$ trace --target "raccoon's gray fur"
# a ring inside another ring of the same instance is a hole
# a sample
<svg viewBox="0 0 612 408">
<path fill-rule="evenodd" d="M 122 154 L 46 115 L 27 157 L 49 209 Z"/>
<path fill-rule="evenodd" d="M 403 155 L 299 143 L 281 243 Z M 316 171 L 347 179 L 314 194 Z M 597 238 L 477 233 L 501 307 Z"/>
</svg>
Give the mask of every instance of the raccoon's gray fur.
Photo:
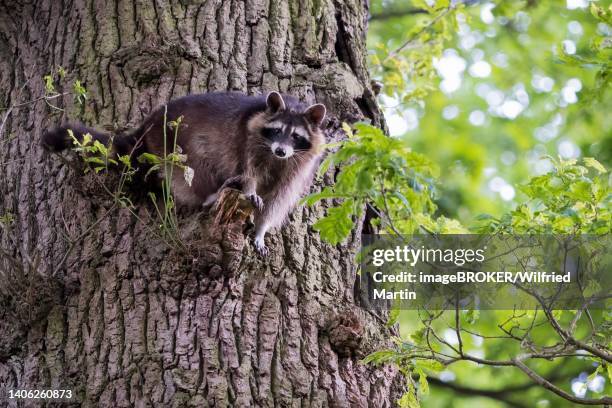
<svg viewBox="0 0 612 408">
<path fill-rule="evenodd" d="M 112 137 L 79 124 L 70 124 L 53 129 L 45 133 L 42 138 L 43 145 L 50 150 L 59 151 L 71 146 L 68 128 L 79 139 L 86 133 L 106 144 L 111 140 L 116 154 L 128 154 L 134 159 L 147 151 L 161 157 L 165 156 L 164 145 L 170 154 L 174 143 L 175 130 L 169 125 L 181 117 L 176 144 L 187 158 L 186 165 L 195 171 L 191 187 L 187 184 L 182 171 L 173 171 L 172 188 L 177 205 L 192 207 L 213 204 L 220 190 L 228 185 L 239 185 L 256 207 L 255 220 L 256 227 L 255 246 L 260 253 L 267 254 L 264 237 L 269 228 L 280 226 L 299 198 L 309 188 L 324 142 L 324 137 L 320 129 L 326 113 L 325 105 L 317 104 L 307 107 L 293 97 L 271 92 L 266 96 L 250 96 L 233 92 L 192 95 L 174 100 L 150 115 L 136 131 Z"/>
</svg>

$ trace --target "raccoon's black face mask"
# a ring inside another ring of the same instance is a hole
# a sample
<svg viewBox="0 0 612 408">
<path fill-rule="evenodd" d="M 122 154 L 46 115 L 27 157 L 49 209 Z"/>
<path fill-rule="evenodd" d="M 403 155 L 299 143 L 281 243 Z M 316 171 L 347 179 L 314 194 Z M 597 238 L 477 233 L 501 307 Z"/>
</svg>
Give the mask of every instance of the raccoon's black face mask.
<svg viewBox="0 0 612 408">
<path fill-rule="evenodd" d="M 269 122 L 264 125 L 262 129 L 262 134 L 273 155 L 280 159 L 287 159 L 301 152 L 308 152 L 312 147 L 311 136 L 311 128 L 318 128 L 325 117 L 325 107 L 321 104 L 317 104 L 313 105 L 301 112 L 296 112 L 287 108 L 285 102 L 280 94 L 276 92 L 271 92 L 267 98 L 268 112 L 273 114 Z"/>
<path fill-rule="evenodd" d="M 309 135 L 307 129 L 301 126 L 294 126 L 288 123 L 284 123 L 280 121 L 274 121 L 265 125 L 261 132 L 270 148 L 273 155 L 280 159 L 286 159 L 302 151 L 307 151 L 311 148 L 311 144 L 309 140 Z"/>
</svg>

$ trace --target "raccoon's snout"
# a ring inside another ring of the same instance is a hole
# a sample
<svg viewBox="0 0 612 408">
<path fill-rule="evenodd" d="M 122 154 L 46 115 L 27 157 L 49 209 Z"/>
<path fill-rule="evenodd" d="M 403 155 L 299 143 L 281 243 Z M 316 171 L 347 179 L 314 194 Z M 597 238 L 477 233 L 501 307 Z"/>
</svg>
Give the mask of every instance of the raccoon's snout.
<svg viewBox="0 0 612 408">
<path fill-rule="evenodd" d="M 282 145 L 277 142 L 275 142 L 271 144 L 271 150 L 275 156 L 282 159 L 286 159 L 292 156 L 294 152 L 292 147 L 288 145 Z"/>
</svg>

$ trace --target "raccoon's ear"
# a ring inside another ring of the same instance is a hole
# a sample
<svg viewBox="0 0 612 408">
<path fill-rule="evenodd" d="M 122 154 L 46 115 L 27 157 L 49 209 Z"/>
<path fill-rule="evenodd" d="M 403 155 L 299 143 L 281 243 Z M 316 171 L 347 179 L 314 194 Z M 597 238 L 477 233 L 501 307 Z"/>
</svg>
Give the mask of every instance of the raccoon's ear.
<svg viewBox="0 0 612 408">
<path fill-rule="evenodd" d="M 273 91 L 268 94 L 266 101 L 268 109 L 271 113 L 275 113 L 283 111 L 286 109 L 285 103 L 280 93 Z"/>
<path fill-rule="evenodd" d="M 326 107 L 322 104 L 314 104 L 307 108 L 304 115 L 308 122 L 315 126 L 319 127 L 322 123 L 325 118 L 326 114 Z"/>
</svg>

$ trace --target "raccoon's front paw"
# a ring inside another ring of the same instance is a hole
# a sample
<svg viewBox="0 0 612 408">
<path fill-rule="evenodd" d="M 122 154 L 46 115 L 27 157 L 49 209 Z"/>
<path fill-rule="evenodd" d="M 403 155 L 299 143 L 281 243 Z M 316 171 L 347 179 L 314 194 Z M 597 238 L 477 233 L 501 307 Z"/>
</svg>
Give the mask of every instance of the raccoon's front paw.
<svg viewBox="0 0 612 408">
<path fill-rule="evenodd" d="M 263 257 L 267 257 L 269 254 L 269 250 L 265 244 L 264 238 L 262 236 L 261 238 L 257 237 L 254 240 L 254 245 L 258 253 Z"/>
<path fill-rule="evenodd" d="M 253 194 L 248 196 L 249 201 L 250 201 L 255 208 L 259 211 L 263 211 L 264 205 L 263 199 L 258 195 L 257 194 Z"/>
<path fill-rule="evenodd" d="M 225 181 L 222 185 L 219 190 L 220 191 L 226 188 L 230 188 L 241 189 L 242 187 L 243 177 L 241 176 L 233 176 L 235 177 L 231 177 Z"/>
</svg>

